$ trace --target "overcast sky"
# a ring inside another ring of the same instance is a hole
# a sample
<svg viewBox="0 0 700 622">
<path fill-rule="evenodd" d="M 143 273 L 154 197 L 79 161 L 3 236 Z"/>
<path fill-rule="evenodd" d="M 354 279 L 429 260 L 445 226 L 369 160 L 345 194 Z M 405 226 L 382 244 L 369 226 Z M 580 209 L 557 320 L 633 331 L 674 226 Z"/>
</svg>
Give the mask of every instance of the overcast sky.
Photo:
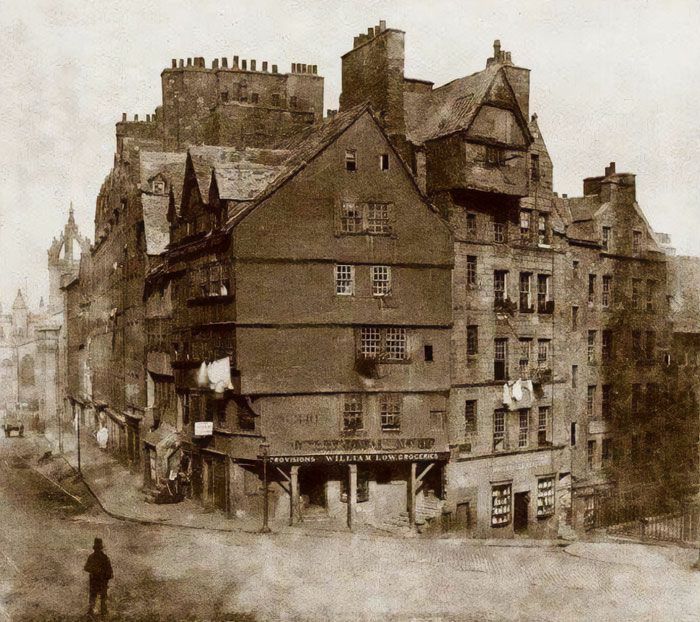
<svg viewBox="0 0 700 622">
<path fill-rule="evenodd" d="M 545 1 L 489 2 L 411 0 L 343 2 L 300 0 L 294 2 L 201 0 L 195 2 L 112 0 L 1 0 L 0 5 L 0 229 L 0 300 L 7 311 L 19 286 L 28 281 L 31 304 L 47 293 L 46 250 L 66 219 L 70 200 L 74 202 L 79 227 L 92 239 L 95 196 L 113 161 L 115 123 L 123 113 L 146 115 L 160 103 L 160 72 L 174 58 L 204 56 L 209 67 L 213 57 L 229 56 L 270 61 L 288 72 L 291 61 L 317 65 L 325 80 L 325 108 L 337 108 L 340 86 L 340 56 L 352 46 L 353 37 L 381 20 L 406 32 L 406 76 L 442 83 L 482 69 L 497 37 L 517 65 L 531 69 L 531 111 L 538 113 L 540 126 L 554 162 L 555 191 L 580 195 L 582 177 L 601 174 L 608 161 L 617 161 L 617 170 L 637 173 L 638 199 L 654 229 L 670 233 L 680 253 L 700 254 L 699 213 L 696 186 L 700 174 L 698 106 L 700 91 L 700 2 L 689 0 L 586 2 Z"/>
</svg>

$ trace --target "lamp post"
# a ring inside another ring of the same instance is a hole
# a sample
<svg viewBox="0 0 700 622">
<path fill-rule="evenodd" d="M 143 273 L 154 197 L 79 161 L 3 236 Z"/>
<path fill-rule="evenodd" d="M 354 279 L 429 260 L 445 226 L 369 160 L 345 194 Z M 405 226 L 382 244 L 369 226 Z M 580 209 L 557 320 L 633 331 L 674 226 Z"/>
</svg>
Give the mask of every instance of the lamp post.
<svg viewBox="0 0 700 622">
<path fill-rule="evenodd" d="M 263 464 L 264 495 L 263 506 L 263 525 L 259 533 L 270 533 L 271 531 L 269 527 L 269 496 L 267 471 L 269 455 L 269 443 L 260 443 L 260 454 Z"/>
</svg>

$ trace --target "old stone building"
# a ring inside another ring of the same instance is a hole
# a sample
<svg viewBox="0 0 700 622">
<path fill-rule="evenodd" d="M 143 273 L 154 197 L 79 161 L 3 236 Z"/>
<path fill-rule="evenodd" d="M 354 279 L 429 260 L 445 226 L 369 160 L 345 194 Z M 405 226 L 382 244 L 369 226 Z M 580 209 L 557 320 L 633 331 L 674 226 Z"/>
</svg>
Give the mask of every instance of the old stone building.
<svg viewBox="0 0 700 622">
<path fill-rule="evenodd" d="M 117 123 L 115 163 L 97 199 L 95 245 L 66 289 L 70 397 L 109 430 L 109 447 L 140 469 L 154 494 L 187 495 L 233 516 L 263 514 L 264 482 L 269 482 L 271 515 L 281 520 L 320 519 L 392 528 L 403 525 L 452 530 L 480 537 L 551 536 L 587 527 L 598 497 L 658 482 L 674 488 L 680 469 L 669 468 L 666 449 L 677 447 L 677 428 L 665 422 L 676 353 L 685 343 L 669 322 L 668 246 L 651 230 L 636 200 L 634 175 L 608 167 L 602 176 L 585 179 L 582 198 L 558 197 L 553 190 L 553 165 L 529 99 L 530 77 L 497 42 L 483 69 L 440 86 L 404 76 L 404 33 L 381 22 L 356 38 L 342 58 L 341 110 L 322 119 L 323 83 L 314 66 L 294 63 L 290 75 L 238 59 L 179 61 L 162 72 L 163 102 L 153 116 Z"/>
</svg>

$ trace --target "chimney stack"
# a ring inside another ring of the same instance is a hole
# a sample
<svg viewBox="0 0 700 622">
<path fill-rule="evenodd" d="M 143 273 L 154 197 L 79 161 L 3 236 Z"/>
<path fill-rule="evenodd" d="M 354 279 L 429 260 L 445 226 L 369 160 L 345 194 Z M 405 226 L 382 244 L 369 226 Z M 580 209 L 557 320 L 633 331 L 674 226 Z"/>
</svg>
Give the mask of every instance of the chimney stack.
<svg viewBox="0 0 700 622">
<path fill-rule="evenodd" d="M 239 57 L 235 55 L 234 54 L 233 61 L 233 68 L 236 68 L 236 70 L 239 66 Z"/>
<path fill-rule="evenodd" d="M 227 57 L 222 57 L 221 60 L 221 67 L 225 69 L 228 68 L 228 62 Z"/>
<path fill-rule="evenodd" d="M 241 68 L 243 71 L 247 71 L 247 61 L 246 59 L 242 59 L 241 62 Z"/>
<path fill-rule="evenodd" d="M 268 63 L 267 61 L 263 61 L 262 64 L 262 70 L 263 72 L 267 72 L 268 70 Z"/>
<path fill-rule="evenodd" d="M 219 61 L 218 58 L 214 58 L 212 62 L 212 69 L 218 69 L 219 65 Z"/>
<path fill-rule="evenodd" d="M 614 162 L 610 162 L 609 167 L 608 165 L 605 169 L 605 177 L 615 174 L 616 170 L 616 163 Z"/>
<path fill-rule="evenodd" d="M 250 70 L 252 71 L 256 71 L 256 60 L 254 59 L 253 58 L 250 62 Z"/>
<path fill-rule="evenodd" d="M 380 32 L 384 32 L 386 29 L 386 20 L 380 20 L 379 24 Z"/>
<path fill-rule="evenodd" d="M 177 59 L 173 58 L 171 61 L 171 66 L 172 68 L 176 68 L 177 66 Z"/>
<path fill-rule="evenodd" d="M 277 74 L 278 72 L 278 66 L 275 64 L 273 64 L 272 67 L 272 72 L 273 74 Z"/>
<path fill-rule="evenodd" d="M 127 113 L 123 112 L 122 115 L 122 122 L 127 122 Z"/>
</svg>

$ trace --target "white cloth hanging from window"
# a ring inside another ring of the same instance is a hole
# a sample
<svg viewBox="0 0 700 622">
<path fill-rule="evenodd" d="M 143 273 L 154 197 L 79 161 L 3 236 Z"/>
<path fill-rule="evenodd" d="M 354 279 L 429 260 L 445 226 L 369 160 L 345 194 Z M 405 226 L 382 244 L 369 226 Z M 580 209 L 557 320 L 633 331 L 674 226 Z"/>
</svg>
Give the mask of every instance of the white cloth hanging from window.
<svg viewBox="0 0 700 622">
<path fill-rule="evenodd" d="M 513 400 L 517 401 L 521 401 L 523 397 L 522 382 L 519 378 L 513 385 L 512 390 L 512 396 Z"/>
<path fill-rule="evenodd" d="M 96 435 L 96 439 L 98 444 L 98 447 L 102 449 L 106 449 L 107 447 L 109 432 L 107 428 L 103 426 L 99 430 Z"/>
<path fill-rule="evenodd" d="M 202 362 L 197 375 L 197 385 L 202 388 L 208 386 L 209 382 L 208 370 L 206 362 Z"/>
<path fill-rule="evenodd" d="M 208 376 L 211 389 L 218 393 L 222 393 L 227 389 L 232 390 L 233 388 L 231 377 L 230 360 L 228 356 L 224 358 L 219 359 L 209 364 L 208 369 Z"/>
</svg>

